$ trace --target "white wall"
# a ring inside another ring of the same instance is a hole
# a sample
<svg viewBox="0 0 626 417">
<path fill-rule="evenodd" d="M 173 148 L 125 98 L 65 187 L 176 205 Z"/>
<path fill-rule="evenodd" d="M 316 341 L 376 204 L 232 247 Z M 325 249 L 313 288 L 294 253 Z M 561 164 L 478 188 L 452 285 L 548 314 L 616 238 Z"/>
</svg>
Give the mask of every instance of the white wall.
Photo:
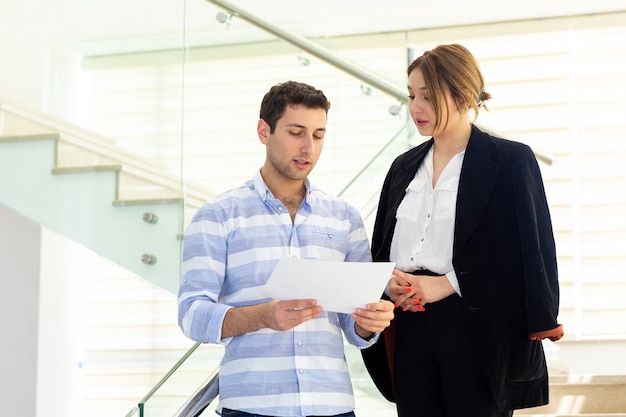
<svg viewBox="0 0 626 417">
<path fill-rule="evenodd" d="M 0 97 L 14 101 L 36 109 L 44 109 L 44 101 L 49 91 L 50 81 L 47 74 L 49 66 L 49 45 L 54 44 L 57 36 L 57 30 L 53 27 L 58 21 L 55 9 L 56 3 L 30 0 L 16 2 L 2 1 L 0 16 L 0 49 L 3 63 L 0 67 Z"/>
<path fill-rule="evenodd" d="M 41 238 L 41 264 L 39 305 L 37 403 L 36 417 L 77 417 L 81 415 L 83 394 L 82 368 L 84 316 L 82 284 L 85 270 L 82 260 L 91 258 L 83 255 L 86 248 L 42 227 Z"/>
<path fill-rule="evenodd" d="M 3 415 L 12 416 L 35 416 L 35 407 L 37 390 L 38 342 L 39 304 L 40 241 L 41 231 L 39 225 L 33 223 L 0 205 L 0 332 L 2 339 L 0 347 L 0 400 Z"/>
<path fill-rule="evenodd" d="M 81 338 L 83 325 L 80 312 L 81 299 L 78 295 L 81 291 L 79 271 L 81 267 L 81 247 L 0 205 L 0 303 L 2 307 L 0 319 L 0 332 L 2 339 L 0 346 L 0 400 L 3 415 L 11 416 L 64 417 L 78 417 L 81 409 Z"/>
</svg>

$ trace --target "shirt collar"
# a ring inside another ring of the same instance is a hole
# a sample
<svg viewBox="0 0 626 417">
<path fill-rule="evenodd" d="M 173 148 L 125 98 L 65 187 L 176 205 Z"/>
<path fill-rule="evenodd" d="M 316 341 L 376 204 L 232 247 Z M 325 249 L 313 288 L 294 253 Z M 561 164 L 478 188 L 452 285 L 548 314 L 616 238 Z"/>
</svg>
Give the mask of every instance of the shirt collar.
<svg viewBox="0 0 626 417">
<path fill-rule="evenodd" d="M 264 201 L 275 198 L 265 183 L 262 177 L 259 169 L 256 173 L 253 178 L 253 187 L 256 191 L 260 198 Z M 309 179 L 305 177 L 304 184 L 306 191 L 304 199 L 304 203 L 308 206 L 308 199 L 312 192 L 312 190 Z"/>
</svg>

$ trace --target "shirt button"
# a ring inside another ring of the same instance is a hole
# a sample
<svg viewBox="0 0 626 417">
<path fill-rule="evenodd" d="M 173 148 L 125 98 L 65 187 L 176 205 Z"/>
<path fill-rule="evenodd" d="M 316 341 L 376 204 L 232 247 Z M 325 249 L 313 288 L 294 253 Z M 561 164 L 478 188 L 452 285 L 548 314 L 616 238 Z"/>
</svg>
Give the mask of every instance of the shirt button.
<svg viewBox="0 0 626 417">
<path fill-rule="evenodd" d="M 297 371 L 301 374 L 305 373 L 304 372 L 304 369 L 300 369 Z"/>
<path fill-rule="evenodd" d="M 283 210 L 283 207 L 278 207 L 278 210 L 281 211 Z"/>
<path fill-rule="evenodd" d="M 298 339 L 297 344 L 298 346 L 302 346 L 303 342 L 299 340 Z"/>
</svg>

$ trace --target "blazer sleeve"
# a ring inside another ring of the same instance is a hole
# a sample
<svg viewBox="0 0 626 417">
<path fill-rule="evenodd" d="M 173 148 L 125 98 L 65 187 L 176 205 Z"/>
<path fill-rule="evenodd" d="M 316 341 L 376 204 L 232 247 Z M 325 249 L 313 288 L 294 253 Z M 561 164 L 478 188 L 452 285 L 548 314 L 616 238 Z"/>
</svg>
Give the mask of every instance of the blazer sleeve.
<svg viewBox="0 0 626 417">
<path fill-rule="evenodd" d="M 518 221 L 524 267 L 524 279 L 526 311 L 529 335 L 535 333 L 555 329 L 559 326 L 557 319 L 559 307 L 559 289 L 556 250 L 550 213 L 540 170 L 536 159 L 531 149 L 525 145 L 519 145 L 520 152 L 511 161 L 514 168 L 513 177 L 515 205 L 517 212 Z"/>
</svg>

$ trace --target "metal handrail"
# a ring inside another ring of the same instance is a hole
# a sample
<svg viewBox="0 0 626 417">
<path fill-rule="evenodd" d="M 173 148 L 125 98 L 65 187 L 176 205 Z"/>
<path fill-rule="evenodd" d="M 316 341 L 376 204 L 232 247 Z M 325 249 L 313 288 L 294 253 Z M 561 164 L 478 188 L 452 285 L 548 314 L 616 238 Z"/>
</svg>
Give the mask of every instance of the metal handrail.
<svg viewBox="0 0 626 417">
<path fill-rule="evenodd" d="M 226 0 L 206 0 L 212 3 L 224 8 L 231 14 L 243 19 L 256 26 L 302 49 L 335 67 L 340 69 L 386 93 L 391 96 L 396 98 L 401 101 L 406 102 L 407 98 L 406 90 L 381 78 L 381 77 L 365 68 L 360 67 L 350 62 L 345 60 L 314 42 L 306 38 L 289 32 L 255 15 L 238 5 Z"/>
<path fill-rule="evenodd" d="M 358 66 L 344 59 L 316 43 L 306 38 L 289 32 L 255 15 L 243 8 L 227 0 L 206 0 L 229 11 L 229 13 L 242 19 L 274 35 L 279 38 L 296 46 L 316 57 L 368 84 L 393 97 L 404 104 L 408 104 L 408 96 L 405 88 L 391 83 L 368 69 Z M 549 165 L 554 162 L 554 156 L 545 154 L 541 152 L 533 150 L 537 159 Z M 492 129 L 476 124 L 483 130 L 491 133 L 495 133 Z M 495 135 L 502 137 L 496 133 Z"/>
<path fill-rule="evenodd" d="M 125 417 L 134 417 L 138 415 L 139 413 L 139 409 L 136 405 L 135 407 L 131 408 L 131 410 L 127 413 Z"/>
<path fill-rule="evenodd" d="M 142 398 L 138 404 L 140 411 L 143 411 L 143 407 L 146 402 L 152 397 L 159 388 L 165 384 L 165 383 L 180 367 L 191 355 L 200 345 L 200 343 L 195 343 L 172 367 L 150 391 Z"/>
<path fill-rule="evenodd" d="M 219 373 L 219 367 L 214 369 L 206 380 L 207 382 L 199 388 L 195 392 L 180 409 L 175 415 L 175 417 L 198 417 L 217 397 L 219 393 L 218 381 Z M 160 380 L 140 401 L 137 406 L 130 410 L 126 417 L 130 417 L 135 416 L 138 410 L 140 416 L 144 416 L 144 406 L 154 395 L 186 361 L 199 347 L 202 343 L 195 343 L 171 368 Z"/>
<path fill-rule="evenodd" d="M 218 368 L 216 368 L 207 379 L 207 383 L 199 389 L 196 392 L 181 409 L 181 410 L 175 417 L 199 417 L 203 412 L 217 397 L 219 393 L 218 380 L 219 375 Z"/>
</svg>

